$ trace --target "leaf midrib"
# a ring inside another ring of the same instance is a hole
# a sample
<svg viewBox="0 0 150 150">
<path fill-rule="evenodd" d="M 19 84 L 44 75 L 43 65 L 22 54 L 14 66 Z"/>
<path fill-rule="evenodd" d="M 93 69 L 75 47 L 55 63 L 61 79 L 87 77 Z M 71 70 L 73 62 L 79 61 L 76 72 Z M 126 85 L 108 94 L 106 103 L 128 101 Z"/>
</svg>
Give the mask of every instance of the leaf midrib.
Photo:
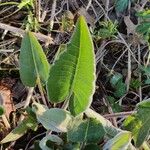
<svg viewBox="0 0 150 150">
<path fill-rule="evenodd" d="M 33 51 L 33 47 L 32 44 L 31 44 L 32 42 L 31 42 L 31 37 L 32 35 L 30 35 L 30 33 L 28 33 L 28 36 L 29 36 L 29 42 L 30 42 L 31 52 L 32 53 L 32 58 L 33 58 L 34 66 L 35 66 L 36 77 L 39 78 L 39 73 L 38 73 L 37 65 L 36 64 L 35 56 Z M 35 82 L 37 82 L 35 81 Z M 37 79 L 36 79 L 37 80 Z M 35 84 L 36 84 L 36 83 Z"/>
<path fill-rule="evenodd" d="M 72 83 L 70 85 L 70 89 L 69 87 L 70 91 L 69 98 L 71 96 L 74 91 L 74 87 L 75 81 L 77 75 L 79 63 L 80 62 L 81 48 L 81 42 L 82 32 L 81 28 L 81 24 L 79 21 L 79 46 L 75 48 L 78 48 L 78 54 L 76 62 L 76 66 L 72 76 L 72 80 L 71 78 Z"/>
</svg>

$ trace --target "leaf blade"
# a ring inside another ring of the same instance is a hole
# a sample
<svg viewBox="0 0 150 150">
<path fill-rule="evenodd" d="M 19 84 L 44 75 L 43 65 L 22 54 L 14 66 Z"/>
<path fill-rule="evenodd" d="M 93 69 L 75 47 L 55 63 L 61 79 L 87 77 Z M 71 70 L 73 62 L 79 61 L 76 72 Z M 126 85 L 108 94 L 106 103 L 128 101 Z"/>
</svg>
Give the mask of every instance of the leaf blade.
<svg viewBox="0 0 150 150">
<path fill-rule="evenodd" d="M 44 82 L 47 80 L 49 72 L 49 64 L 47 60 L 45 55 L 41 46 L 34 35 L 30 32 L 27 32 L 24 37 L 21 44 L 21 50 L 19 60 L 20 68 L 19 73 L 20 71 L 20 77 L 24 85 L 31 87 L 34 87 L 36 83 L 37 78 L 39 77 L 42 82 Z"/>
<path fill-rule="evenodd" d="M 69 105 L 72 115 L 76 115 L 82 112 L 88 107 L 91 102 L 94 91 L 95 77 L 95 67 L 94 50 L 92 40 L 86 23 L 83 17 L 81 16 L 78 20 L 75 31 L 72 37 L 70 42 L 67 46 L 67 48 L 62 55 L 60 55 L 59 59 L 55 62 L 51 68 L 48 81 L 47 84 L 47 89 L 49 98 L 51 102 L 57 102 L 55 103 L 61 102 L 71 97 L 71 102 L 70 100 Z"/>
</svg>

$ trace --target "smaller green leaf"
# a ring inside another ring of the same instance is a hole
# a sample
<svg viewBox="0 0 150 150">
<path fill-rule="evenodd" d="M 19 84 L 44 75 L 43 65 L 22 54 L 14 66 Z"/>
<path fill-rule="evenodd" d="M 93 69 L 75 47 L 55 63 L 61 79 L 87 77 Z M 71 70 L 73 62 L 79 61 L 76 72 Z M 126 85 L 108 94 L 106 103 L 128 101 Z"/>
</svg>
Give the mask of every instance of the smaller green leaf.
<svg viewBox="0 0 150 150">
<path fill-rule="evenodd" d="M 143 18 L 141 19 L 146 19 L 150 18 L 150 10 L 148 9 L 149 10 L 144 10 L 136 13 L 136 16 Z"/>
<path fill-rule="evenodd" d="M 114 96 L 118 97 L 118 98 L 123 96 L 126 92 L 126 84 L 124 83 L 120 80 L 116 85 L 115 87 L 116 91 L 114 92 Z"/>
<path fill-rule="evenodd" d="M 113 112 L 121 112 L 122 111 L 122 107 L 115 101 L 117 101 L 114 97 L 108 96 L 107 99 L 108 100 L 110 104 L 112 109 L 113 109 Z"/>
<path fill-rule="evenodd" d="M 20 77 L 24 85 L 31 87 L 33 87 L 36 85 L 37 79 L 39 79 L 44 83 L 47 81 L 49 73 L 49 69 L 50 67 L 46 57 L 44 53 L 42 48 L 37 39 L 32 32 L 27 32 L 24 36 L 22 40 L 21 46 L 21 50 L 19 59 L 20 69 Z"/>
<path fill-rule="evenodd" d="M 123 76 L 119 73 L 115 73 L 111 79 L 110 78 L 110 82 L 113 88 L 115 88 L 114 96 L 118 98 L 123 96 L 126 92 L 126 85 L 123 81 Z"/>
<path fill-rule="evenodd" d="M 40 142 L 39 145 L 42 150 L 54 150 L 52 149 L 51 148 L 47 146 L 47 142 L 50 141 L 58 145 L 59 145 L 63 144 L 63 140 L 56 135 L 52 134 L 50 135 L 48 135 L 43 138 Z"/>
<path fill-rule="evenodd" d="M 72 119 L 72 117 L 70 113 L 69 112 L 62 109 L 54 108 L 49 109 L 45 109 L 43 105 L 36 103 L 34 103 L 33 106 L 33 108 L 38 120 L 47 130 L 51 130 L 57 132 L 67 132 L 67 128 L 69 123 Z"/>
<path fill-rule="evenodd" d="M 18 139 L 26 133 L 29 129 L 36 130 L 38 124 L 36 118 L 32 116 L 29 116 L 23 120 L 20 124 L 7 135 L 0 143 L 5 143 L 17 140 Z"/>
<path fill-rule="evenodd" d="M 123 131 L 121 132 L 115 136 L 115 137 L 111 139 L 104 145 L 103 150 L 110 150 L 108 149 L 115 150 L 126 150 L 128 147 L 131 141 L 131 132 Z"/>
<path fill-rule="evenodd" d="M 110 82 L 113 87 L 115 87 L 117 83 L 121 80 L 122 80 L 123 76 L 119 73 L 115 73 L 112 77 L 110 81 Z"/>
<path fill-rule="evenodd" d="M 146 108 L 150 109 L 150 99 L 146 99 L 148 100 L 143 100 L 143 101 L 137 104 L 137 108 L 139 109 L 142 108 Z M 150 110 L 149 109 L 149 111 L 150 111 Z"/>
<path fill-rule="evenodd" d="M 33 4 L 33 0 L 23 0 L 19 3 L 18 8 L 21 9 L 24 7 L 27 7 L 29 5 L 33 7 L 34 5 Z"/>
<path fill-rule="evenodd" d="M 0 116 L 3 115 L 5 111 L 4 110 L 3 106 L 0 105 Z"/>
<path fill-rule="evenodd" d="M 115 8 L 117 12 L 123 12 L 126 8 L 127 10 L 128 5 L 130 0 L 116 0 Z"/>
<path fill-rule="evenodd" d="M 130 88 L 131 88 L 136 90 L 137 89 L 141 86 L 141 81 L 140 83 L 139 79 L 136 79 L 132 78 L 130 84 Z"/>
<path fill-rule="evenodd" d="M 150 23 L 148 22 L 143 22 L 141 23 L 137 26 L 136 31 L 139 32 L 139 33 L 144 35 L 147 34 L 147 33 L 150 29 Z"/>
<path fill-rule="evenodd" d="M 104 128 L 103 127 L 101 123 L 100 123 L 95 119 L 90 118 L 90 119 L 85 120 L 83 121 L 81 120 L 77 122 L 75 119 L 73 122 L 72 122 L 70 127 L 68 127 L 68 140 L 74 142 L 90 142 L 88 143 L 94 142 L 98 142 L 105 134 Z"/>
<path fill-rule="evenodd" d="M 143 82 L 148 85 L 150 84 L 150 79 L 147 79 Z"/>
</svg>

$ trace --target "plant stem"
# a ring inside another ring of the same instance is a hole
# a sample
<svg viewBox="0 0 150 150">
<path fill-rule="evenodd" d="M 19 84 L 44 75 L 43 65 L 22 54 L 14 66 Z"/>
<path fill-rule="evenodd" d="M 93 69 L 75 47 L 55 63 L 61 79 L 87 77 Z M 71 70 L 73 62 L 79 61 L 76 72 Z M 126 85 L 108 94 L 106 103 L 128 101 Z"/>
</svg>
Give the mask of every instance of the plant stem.
<svg viewBox="0 0 150 150">
<path fill-rule="evenodd" d="M 37 83 L 38 87 L 41 94 L 42 100 L 45 106 L 46 105 L 47 107 L 47 104 L 44 94 L 42 85 L 39 77 L 38 76 Z"/>
</svg>

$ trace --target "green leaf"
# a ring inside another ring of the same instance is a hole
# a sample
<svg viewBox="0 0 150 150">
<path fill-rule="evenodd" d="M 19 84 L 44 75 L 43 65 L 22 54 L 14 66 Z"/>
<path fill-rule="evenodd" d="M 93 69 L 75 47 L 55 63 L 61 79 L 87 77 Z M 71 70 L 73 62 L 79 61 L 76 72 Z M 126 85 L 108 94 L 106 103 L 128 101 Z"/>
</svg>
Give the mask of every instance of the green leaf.
<svg viewBox="0 0 150 150">
<path fill-rule="evenodd" d="M 4 110 L 3 106 L 0 105 L 0 116 L 3 115 L 5 111 Z"/>
<path fill-rule="evenodd" d="M 7 135 L 0 143 L 5 143 L 17 140 L 18 139 L 26 133 L 29 129 L 36 130 L 38 124 L 36 118 L 33 116 L 29 116 L 23 120 L 20 124 Z"/>
<path fill-rule="evenodd" d="M 116 0 L 115 8 L 117 12 L 123 12 L 126 8 L 127 10 L 128 5 L 130 0 Z"/>
<path fill-rule="evenodd" d="M 24 37 L 21 44 L 21 49 L 19 61 L 20 67 L 20 76 L 22 81 L 24 85 L 31 87 L 34 87 L 38 78 L 44 83 L 45 83 L 48 77 L 49 71 L 49 64 L 43 51 L 41 46 L 34 35 L 30 32 L 27 32 Z"/>
<path fill-rule="evenodd" d="M 51 102 L 59 103 L 67 99 L 67 100 L 70 99 L 69 104 L 69 108 L 70 110 L 73 115 L 77 115 L 87 109 L 91 103 L 93 94 L 95 89 L 95 64 L 94 51 L 92 39 L 88 29 L 88 27 L 83 16 L 80 16 L 77 22 L 76 27 L 76 28 L 70 42 L 67 46 L 66 50 L 59 57 L 54 63 L 51 68 L 47 85 L 48 96 Z"/>
<path fill-rule="evenodd" d="M 141 24 L 137 26 L 136 31 L 139 32 L 139 33 L 144 35 L 147 34 L 148 30 L 150 33 L 149 29 L 150 31 L 150 23 L 148 22 L 141 22 L 143 23 L 139 23 Z"/>
<path fill-rule="evenodd" d="M 95 119 L 90 118 L 84 121 L 81 120 L 77 122 L 76 120 L 72 122 L 70 127 L 68 127 L 68 140 L 74 142 L 90 142 L 88 143 L 94 142 L 98 142 L 105 134 L 104 128 L 103 127 L 101 123 Z"/>
<path fill-rule="evenodd" d="M 126 85 L 123 81 L 123 76 L 119 73 L 115 73 L 110 80 L 110 82 L 113 88 L 114 86 L 115 89 L 114 96 L 118 98 L 122 96 L 126 93 Z"/>
<path fill-rule="evenodd" d="M 107 135 L 107 136 L 112 137 L 113 137 L 122 131 L 122 130 L 113 126 L 110 121 L 106 119 L 102 116 L 96 112 L 91 109 L 87 109 L 85 112 L 85 113 L 87 117 L 96 119 L 97 121 L 101 123 L 104 128 Z"/>
<path fill-rule="evenodd" d="M 107 149 L 116 150 L 127 150 L 128 147 L 131 141 L 131 132 L 123 131 L 121 132 L 115 136 L 115 137 L 111 139 L 104 145 L 103 150 L 109 150 Z"/>
<path fill-rule="evenodd" d="M 136 147 L 140 147 L 149 134 L 150 128 L 150 99 L 143 101 L 137 105 L 137 109 L 138 109 L 136 114 L 130 116 L 126 119 L 124 123 L 125 129 L 126 129 L 132 132 Z"/>
<path fill-rule="evenodd" d="M 72 117 L 69 112 L 62 109 L 54 108 L 48 109 L 44 109 L 44 105 L 42 109 L 42 105 L 37 103 L 34 103 L 33 105 L 33 109 L 35 109 L 34 111 L 36 114 L 38 120 L 47 130 L 51 130 L 57 132 L 67 132 L 67 128 L 69 124 L 69 123 L 72 119 Z"/>
<path fill-rule="evenodd" d="M 85 146 L 84 150 L 100 150 L 100 147 L 98 145 L 94 144 L 89 144 Z"/>
<path fill-rule="evenodd" d="M 130 84 L 130 88 L 135 89 L 137 90 L 141 85 L 141 81 L 138 80 L 140 79 L 136 79 L 132 78 Z"/>
<path fill-rule="evenodd" d="M 149 10 L 144 10 L 136 13 L 136 16 L 141 17 L 143 19 L 149 19 L 150 17 L 150 10 L 148 9 Z"/>
<path fill-rule="evenodd" d="M 138 110 L 137 114 L 140 121 L 142 121 L 142 125 L 140 129 L 139 130 L 137 137 L 136 144 L 137 147 L 140 147 L 146 138 L 149 134 L 150 128 L 150 99 L 146 100 L 145 100 L 141 102 L 137 105 Z"/>
<path fill-rule="evenodd" d="M 115 87 L 117 83 L 121 80 L 122 80 L 123 76 L 119 73 L 115 73 L 110 80 L 111 85 L 114 87 Z"/>
<path fill-rule="evenodd" d="M 50 141 L 58 145 L 64 144 L 63 143 L 62 139 L 58 137 L 59 136 L 52 134 L 54 135 L 50 134 L 52 135 L 48 135 L 43 138 L 40 142 L 39 145 L 42 150 L 54 150 L 52 149 L 51 148 L 47 146 L 47 142 Z"/>
<path fill-rule="evenodd" d="M 18 8 L 21 9 L 24 7 L 27 7 L 29 5 L 33 7 L 34 6 L 33 1 L 34 0 L 23 0 L 19 3 Z"/>
<path fill-rule="evenodd" d="M 108 100 L 111 106 L 111 108 L 112 108 L 114 113 L 117 112 L 121 112 L 122 111 L 122 107 L 118 104 L 116 99 L 114 97 L 108 96 L 107 95 L 107 100 Z"/>
</svg>

